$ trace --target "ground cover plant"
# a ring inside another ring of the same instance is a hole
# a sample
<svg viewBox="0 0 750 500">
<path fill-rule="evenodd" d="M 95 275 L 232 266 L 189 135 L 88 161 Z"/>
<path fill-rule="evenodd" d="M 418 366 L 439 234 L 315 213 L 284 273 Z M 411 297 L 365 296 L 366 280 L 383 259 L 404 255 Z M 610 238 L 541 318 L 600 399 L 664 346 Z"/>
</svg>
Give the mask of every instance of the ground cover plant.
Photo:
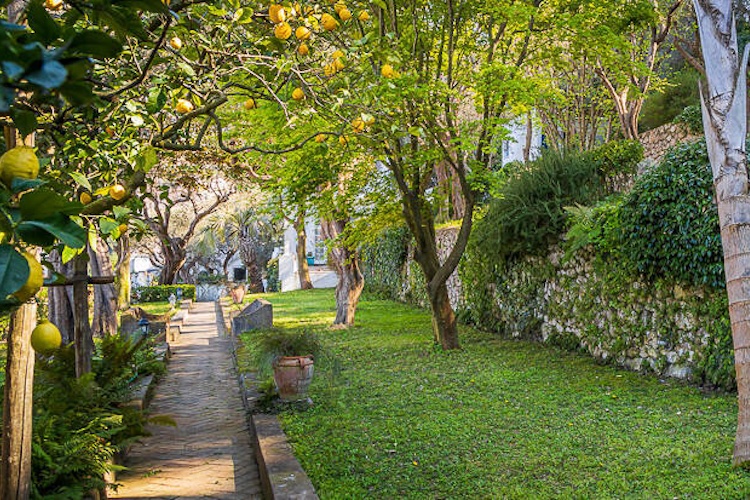
<svg viewBox="0 0 750 500">
<path fill-rule="evenodd" d="M 406 305 L 366 296 L 360 306 L 358 326 L 344 331 L 328 329 L 334 315 L 334 297 L 331 289 L 265 295 L 274 304 L 275 326 L 284 329 L 307 329 L 318 333 L 326 348 L 335 354 L 342 369 L 333 382 L 319 367 L 310 392 L 315 404 L 309 411 L 281 413 L 282 424 L 299 459 L 322 498 L 746 498 L 750 493 L 750 473 L 731 467 L 731 450 L 737 410 L 735 394 L 704 393 L 697 388 L 596 364 L 588 357 L 537 344 L 508 340 L 469 328 L 462 328 L 463 350 L 448 353 L 430 346 L 431 330 L 429 313 Z"/>
</svg>

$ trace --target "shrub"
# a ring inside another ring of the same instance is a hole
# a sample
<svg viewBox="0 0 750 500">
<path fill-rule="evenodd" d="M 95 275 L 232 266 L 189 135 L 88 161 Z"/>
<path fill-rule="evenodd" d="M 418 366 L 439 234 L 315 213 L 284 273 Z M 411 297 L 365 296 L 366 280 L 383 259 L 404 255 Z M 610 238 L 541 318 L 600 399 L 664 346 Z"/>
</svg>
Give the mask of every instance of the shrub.
<svg viewBox="0 0 750 500">
<path fill-rule="evenodd" d="M 699 134 L 703 132 L 702 112 L 701 109 L 700 104 L 686 106 L 679 115 L 677 115 L 673 120 L 674 123 L 683 123 L 687 126 L 689 131 L 694 134 Z"/>
<path fill-rule="evenodd" d="M 268 260 L 267 267 L 267 281 L 266 292 L 280 292 L 279 271 L 279 261 L 278 257 Z"/>
<path fill-rule="evenodd" d="M 362 249 L 363 272 L 367 290 L 386 298 L 401 299 L 402 285 L 404 278 L 404 269 L 407 259 L 408 246 L 411 236 L 406 227 L 387 229 L 379 236 L 373 244 L 367 245 Z"/>
<path fill-rule="evenodd" d="M 618 242 L 620 254 L 641 274 L 651 281 L 660 278 L 670 278 L 689 285 L 719 287 L 724 287 L 723 259 L 717 210 L 713 200 L 712 175 L 704 141 L 679 145 L 670 151 L 661 163 L 638 179 L 630 193 L 626 197 L 618 215 L 620 227 Z"/>
<path fill-rule="evenodd" d="M 565 225 L 565 213 L 563 207 L 576 204 L 590 204 L 602 196 L 603 190 L 598 163 L 586 155 L 578 152 L 561 153 L 546 150 L 538 160 L 526 165 L 519 164 L 506 166 L 505 178 L 497 198 L 490 201 L 486 214 L 477 222 L 472 235 L 471 246 L 492 260 L 505 261 L 511 258 L 526 255 L 542 255 L 546 253 L 549 245 L 557 240 Z"/>
<path fill-rule="evenodd" d="M 585 154 L 596 163 L 600 173 L 605 178 L 617 178 L 623 176 L 630 176 L 636 173 L 638 163 L 644 158 L 644 149 L 640 142 L 635 140 L 622 140 L 618 141 L 611 141 Z"/>
<path fill-rule="evenodd" d="M 195 285 L 183 284 L 175 285 L 161 285 L 145 287 L 138 287 L 133 291 L 133 295 L 136 302 L 154 302 L 167 301 L 172 294 L 178 296 L 177 290 L 182 288 L 182 295 L 183 299 L 195 299 L 196 293 Z"/>
</svg>

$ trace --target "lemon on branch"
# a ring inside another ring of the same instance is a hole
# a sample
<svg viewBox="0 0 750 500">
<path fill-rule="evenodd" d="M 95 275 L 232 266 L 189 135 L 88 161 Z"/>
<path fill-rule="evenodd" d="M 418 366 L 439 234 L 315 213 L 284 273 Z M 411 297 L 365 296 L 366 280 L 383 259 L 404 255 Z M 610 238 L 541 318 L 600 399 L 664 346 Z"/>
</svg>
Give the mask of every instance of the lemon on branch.
<svg viewBox="0 0 750 500">
<path fill-rule="evenodd" d="M 40 168 L 39 161 L 33 149 L 27 146 L 18 146 L 5 152 L 0 158 L 0 179 L 9 188 L 14 177 L 26 179 L 36 179 Z"/>
<path fill-rule="evenodd" d="M 58 328 L 52 323 L 48 321 L 42 321 L 33 329 L 30 341 L 34 350 L 42 354 L 49 354 L 60 347 L 62 340 L 61 334 Z"/>
<path fill-rule="evenodd" d="M 126 191 L 125 187 L 120 184 L 115 184 L 109 188 L 109 195 L 115 200 L 122 200 L 126 195 Z"/>
<path fill-rule="evenodd" d="M 339 16 L 342 21 L 346 21 L 350 20 L 352 17 L 352 15 L 348 8 L 344 8 L 340 10 L 338 14 Z"/>
<path fill-rule="evenodd" d="M 274 4 L 269 7 L 269 17 L 273 23 L 277 24 L 282 23 L 286 20 L 286 11 L 284 7 L 278 4 Z"/>
<path fill-rule="evenodd" d="M 182 47 L 183 44 L 181 39 L 179 37 L 175 36 L 176 37 L 171 38 L 169 42 L 169 44 L 175 51 L 179 51 Z"/>
<path fill-rule="evenodd" d="M 295 31 L 295 35 L 297 39 L 301 40 L 301 41 L 310 39 L 311 33 L 310 29 L 304 26 L 299 26 Z"/>
<path fill-rule="evenodd" d="M 194 106 L 192 102 L 186 99 L 178 99 L 177 103 L 175 108 L 177 112 L 181 114 L 185 114 L 189 113 L 194 110 Z"/>
<path fill-rule="evenodd" d="M 381 75 L 386 78 L 390 78 L 394 77 L 396 73 L 395 72 L 393 68 L 390 64 L 384 64 L 381 68 Z"/>
<path fill-rule="evenodd" d="M 334 17 L 326 13 L 321 16 L 321 24 L 326 31 L 331 31 L 335 30 L 338 26 L 338 22 L 336 21 Z"/>
<path fill-rule="evenodd" d="M 298 48 L 297 51 L 300 55 L 305 56 L 309 54 L 309 47 L 306 43 L 302 43 Z"/>
<path fill-rule="evenodd" d="M 274 34 L 277 38 L 282 40 L 286 40 L 290 38 L 292 34 L 292 29 L 290 25 L 286 22 L 282 22 L 277 24 L 274 30 Z"/>
<path fill-rule="evenodd" d="M 320 143 L 325 142 L 326 140 L 326 135 L 324 134 L 317 134 L 315 137 L 315 142 Z"/>
<path fill-rule="evenodd" d="M 305 94 L 302 88 L 298 87 L 293 90 L 292 94 L 292 98 L 297 101 L 300 101 L 305 98 Z"/>
<path fill-rule="evenodd" d="M 61 9 L 63 5 L 63 0 L 45 0 L 44 4 L 47 9 L 55 11 Z"/>
<path fill-rule="evenodd" d="M 256 108 L 257 106 L 256 101 L 252 98 L 248 98 L 244 103 L 243 105 L 246 110 L 251 110 Z"/>
<path fill-rule="evenodd" d="M 370 17 L 369 13 L 368 12 L 363 10 L 359 13 L 358 18 L 361 22 L 365 22 L 369 21 Z"/>
<path fill-rule="evenodd" d="M 24 303 L 36 295 L 43 285 L 43 268 L 37 259 L 31 254 L 25 251 L 21 254 L 27 261 L 29 268 L 29 275 L 26 282 L 17 291 L 13 293 L 13 296 L 21 302 Z"/>
<path fill-rule="evenodd" d="M 92 202 L 92 197 L 89 193 L 84 191 L 80 193 L 79 199 L 82 204 L 86 205 Z"/>
</svg>

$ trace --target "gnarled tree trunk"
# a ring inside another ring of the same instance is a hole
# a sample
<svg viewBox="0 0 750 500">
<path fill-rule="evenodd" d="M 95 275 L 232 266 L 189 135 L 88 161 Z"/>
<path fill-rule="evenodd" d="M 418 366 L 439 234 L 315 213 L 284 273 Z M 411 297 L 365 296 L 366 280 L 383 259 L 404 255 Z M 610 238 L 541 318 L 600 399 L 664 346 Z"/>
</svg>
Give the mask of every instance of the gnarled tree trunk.
<svg viewBox="0 0 750 500">
<path fill-rule="evenodd" d="M 337 220 L 333 221 L 325 220 L 321 222 L 324 238 L 336 241 L 330 253 L 331 260 L 335 267 L 338 278 L 335 294 L 336 298 L 336 315 L 333 325 L 353 326 L 358 302 L 364 287 L 364 277 L 360 269 L 360 261 L 357 251 L 349 248 L 346 242 L 340 240 L 348 220 Z"/>
<path fill-rule="evenodd" d="M 117 331 L 117 292 L 114 283 L 101 284 L 94 287 L 94 304 L 92 330 L 92 335 L 97 336 L 114 335 Z M 89 246 L 88 251 L 92 276 L 113 276 L 114 272 L 107 243 L 101 238 L 97 236 L 95 249 Z"/>
<path fill-rule="evenodd" d="M 309 272 L 309 268 L 306 257 L 307 236 L 305 226 L 305 212 L 300 212 L 295 221 L 295 229 L 297 233 L 297 244 L 296 253 L 298 264 L 298 271 L 300 282 L 300 286 L 302 290 L 312 289 L 313 287 Z"/>
<path fill-rule="evenodd" d="M 73 341 L 74 322 L 73 309 L 73 301 L 72 288 L 66 286 L 48 287 L 49 320 L 57 326 L 61 333 L 64 344 L 68 344 Z M 54 270 L 63 276 L 68 277 L 73 275 L 73 268 L 72 261 L 62 265 L 62 260 L 59 252 L 54 251 L 49 255 L 48 260 L 53 264 Z"/>
<path fill-rule="evenodd" d="M 750 272 L 750 196 L 748 192 L 747 156 L 745 146 L 747 128 L 746 111 L 747 84 L 746 79 L 747 56 L 750 46 L 746 46 L 744 57 L 740 58 L 732 4 L 729 0 L 694 0 L 707 76 L 707 87 L 701 91 L 704 128 L 713 175 L 724 255 L 726 281 L 735 356 L 735 366 L 738 391 L 738 420 L 733 459 L 734 465 L 747 465 L 750 461 Z"/>
</svg>

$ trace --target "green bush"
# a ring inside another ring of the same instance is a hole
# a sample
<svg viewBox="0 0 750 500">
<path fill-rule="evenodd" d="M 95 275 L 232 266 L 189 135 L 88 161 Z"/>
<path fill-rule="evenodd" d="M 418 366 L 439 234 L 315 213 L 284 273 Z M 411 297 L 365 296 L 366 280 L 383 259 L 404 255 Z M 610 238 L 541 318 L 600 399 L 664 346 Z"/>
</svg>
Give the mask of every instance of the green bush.
<svg viewBox="0 0 750 500">
<path fill-rule="evenodd" d="M 620 228 L 618 243 L 620 255 L 628 261 L 636 271 L 652 281 L 661 278 L 673 279 L 682 283 L 699 286 L 704 285 L 719 288 L 724 287 L 723 254 L 720 237 L 717 209 L 713 200 L 712 175 L 704 141 L 679 145 L 668 153 L 662 162 L 637 180 L 632 190 L 626 197 L 618 215 Z"/>
<path fill-rule="evenodd" d="M 266 292 L 280 292 L 279 271 L 279 261 L 278 257 L 272 259 L 268 261 L 267 266 L 267 281 Z"/>
<path fill-rule="evenodd" d="M 596 162 L 600 174 L 605 178 L 619 177 L 624 175 L 628 176 L 636 173 L 638 163 L 643 160 L 644 154 L 643 147 L 639 141 L 633 140 L 622 140 L 618 141 L 611 141 L 585 154 Z"/>
<path fill-rule="evenodd" d="M 196 293 L 195 285 L 185 284 L 179 284 L 175 285 L 161 285 L 145 287 L 138 287 L 133 290 L 134 302 L 154 302 L 167 301 L 170 295 L 174 294 L 177 298 L 177 289 L 182 289 L 182 299 L 195 299 Z"/>
<path fill-rule="evenodd" d="M 689 131 L 694 134 L 699 134 L 703 132 L 702 112 L 700 104 L 696 104 L 685 107 L 681 113 L 676 116 L 673 120 L 674 123 L 683 123 L 687 125 Z"/>
<path fill-rule="evenodd" d="M 411 236 L 406 227 L 387 229 L 377 239 L 374 244 L 365 246 L 362 250 L 363 274 L 364 274 L 367 291 L 386 298 L 400 299 L 402 295 L 402 288 L 405 277 L 405 266 L 407 259 L 408 246 Z"/>
<path fill-rule="evenodd" d="M 700 102 L 698 91 L 698 81 L 700 77 L 697 71 L 690 67 L 677 71 L 668 76 L 670 85 L 661 92 L 651 92 L 645 102 L 640 118 L 640 129 L 643 131 L 652 129 L 668 123 L 681 113 L 686 107 L 699 106 Z"/>
<path fill-rule="evenodd" d="M 518 164 L 506 166 L 505 178 L 497 198 L 490 202 L 486 213 L 475 225 L 470 244 L 474 248 L 473 252 L 482 254 L 493 261 L 502 262 L 515 257 L 545 255 L 549 245 L 557 240 L 565 227 L 565 213 L 563 207 L 576 204 L 590 204 L 600 198 L 604 191 L 600 175 L 598 162 L 594 161 L 587 155 L 576 152 L 562 153 L 546 150 L 540 158 L 526 165 Z"/>
</svg>

